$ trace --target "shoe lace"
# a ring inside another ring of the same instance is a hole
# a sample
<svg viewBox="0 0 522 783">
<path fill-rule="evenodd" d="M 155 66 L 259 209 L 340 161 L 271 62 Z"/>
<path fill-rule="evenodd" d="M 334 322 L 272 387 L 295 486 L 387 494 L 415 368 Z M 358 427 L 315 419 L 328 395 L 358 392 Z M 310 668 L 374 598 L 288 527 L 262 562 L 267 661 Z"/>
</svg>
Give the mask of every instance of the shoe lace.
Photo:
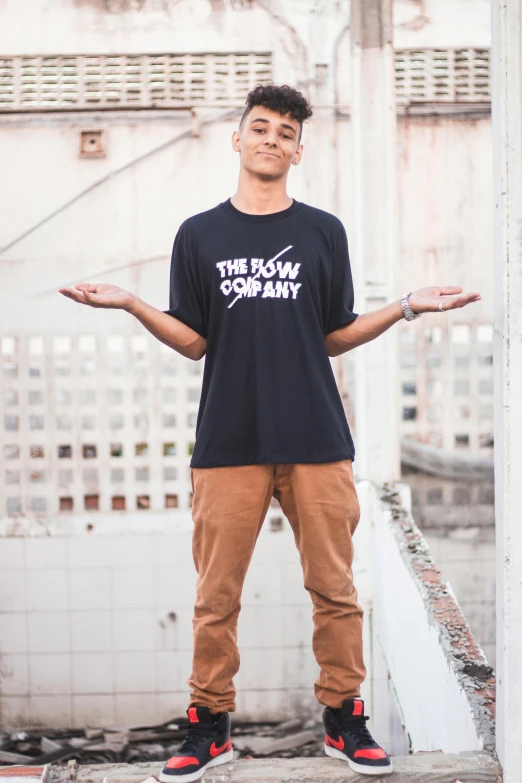
<svg viewBox="0 0 522 783">
<path fill-rule="evenodd" d="M 203 739 L 207 738 L 212 731 L 212 727 L 208 725 L 199 726 L 190 724 L 188 728 L 186 736 L 178 750 L 179 753 L 191 752 L 196 749 L 198 745 Z"/>
<path fill-rule="evenodd" d="M 352 716 L 346 719 L 342 726 L 342 730 L 348 731 L 356 737 L 356 739 L 362 743 L 369 743 L 371 744 L 375 742 L 366 725 L 366 721 L 369 721 L 369 716 L 360 715 L 358 716 Z"/>
</svg>

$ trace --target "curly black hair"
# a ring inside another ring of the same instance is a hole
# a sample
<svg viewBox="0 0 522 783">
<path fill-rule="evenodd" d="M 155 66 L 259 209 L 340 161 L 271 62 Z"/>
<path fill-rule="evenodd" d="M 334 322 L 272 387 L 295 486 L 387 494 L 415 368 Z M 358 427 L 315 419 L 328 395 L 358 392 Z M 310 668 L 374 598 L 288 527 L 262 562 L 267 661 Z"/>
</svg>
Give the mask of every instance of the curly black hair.
<svg viewBox="0 0 522 783">
<path fill-rule="evenodd" d="M 301 92 L 285 84 L 280 86 L 276 85 L 258 85 L 248 93 L 246 100 L 246 108 L 242 116 L 240 123 L 241 128 L 246 117 L 255 106 L 262 106 L 282 115 L 288 114 L 300 124 L 299 141 L 301 137 L 303 122 L 311 117 L 313 112 L 311 106 Z"/>
</svg>

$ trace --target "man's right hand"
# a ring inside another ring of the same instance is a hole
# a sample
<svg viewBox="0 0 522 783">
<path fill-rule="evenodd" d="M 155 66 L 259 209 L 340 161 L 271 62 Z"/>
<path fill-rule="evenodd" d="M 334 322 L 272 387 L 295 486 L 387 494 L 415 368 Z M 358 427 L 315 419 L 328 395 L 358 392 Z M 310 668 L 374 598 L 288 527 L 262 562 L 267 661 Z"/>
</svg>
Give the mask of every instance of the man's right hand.
<svg viewBox="0 0 522 783">
<path fill-rule="evenodd" d="M 95 284 L 81 283 L 71 287 L 66 287 L 58 289 L 60 293 L 80 303 L 95 307 L 121 309 L 129 311 L 136 298 L 133 294 L 122 288 L 114 285 L 106 284 Z"/>
<path fill-rule="evenodd" d="M 80 303 L 98 308 L 105 308 L 122 309 L 127 311 L 138 319 L 149 332 L 166 345 L 187 358 L 198 360 L 205 356 L 207 343 L 206 339 L 183 322 L 168 314 L 155 308 L 128 291 L 115 285 L 79 283 L 73 287 L 65 287 L 58 289 L 60 293 Z"/>
</svg>

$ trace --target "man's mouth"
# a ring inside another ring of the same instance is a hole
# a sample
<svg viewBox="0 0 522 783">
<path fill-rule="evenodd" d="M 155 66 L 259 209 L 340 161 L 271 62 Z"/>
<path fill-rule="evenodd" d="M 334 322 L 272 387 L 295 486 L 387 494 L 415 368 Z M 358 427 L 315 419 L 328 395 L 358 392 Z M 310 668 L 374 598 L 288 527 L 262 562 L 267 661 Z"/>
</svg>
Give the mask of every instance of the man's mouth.
<svg viewBox="0 0 522 783">
<path fill-rule="evenodd" d="M 265 155 L 278 158 L 279 156 L 273 153 L 269 153 L 265 151 L 259 151 L 257 154 Z"/>
</svg>

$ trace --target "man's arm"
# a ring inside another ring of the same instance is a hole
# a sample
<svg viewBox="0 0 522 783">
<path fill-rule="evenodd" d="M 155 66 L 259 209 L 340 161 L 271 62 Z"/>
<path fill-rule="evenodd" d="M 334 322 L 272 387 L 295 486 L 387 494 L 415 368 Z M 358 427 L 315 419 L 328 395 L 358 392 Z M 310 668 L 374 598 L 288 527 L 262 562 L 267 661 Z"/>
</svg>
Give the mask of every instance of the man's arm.
<svg viewBox="0 0 522 783">
<path fill-rule="evenodd" d="M 187 358 L 198 360 L 206 353 L 207 340 L 181 321 L 170 315 L 153 307 L 133 294 L 117 286 L 106 284 L 91 284 L 85 283 L 70 287 L 60 288 L 59 292 L 77 302 L 94 307 L 108 308 L 125 310 L 133 315 L 160 341 Z"/>
<path fill-rule="evenodd" d="M 137 297 L 134 297 L 134 301 L 128 311 L 138 319 L 155 337 L 187 358 L 198 360 L 206 354 L 207 340 L 181 321 L 166 313 L 155 308 Z"/>
<path fill-rule="evenodd" d="M 403 319 L 404 315 L 400 300 L 397 300 L 376 311 L 358 315 L 356 319 L 347 325 L 325 335 L 325 343 L 329 357 L 334 357 L 353 349 L 376 338 L 397 322 Z M 428 287 L 420 289 L 410 294 L 408 301 L 410 308 L 416 313 L 439 311 L 441 301 L 443 310 L 456 309 L 481 299 L 480 293 L 461 294 L 463 288 L 455 286 L 446 287 Z"/>
</svg>

